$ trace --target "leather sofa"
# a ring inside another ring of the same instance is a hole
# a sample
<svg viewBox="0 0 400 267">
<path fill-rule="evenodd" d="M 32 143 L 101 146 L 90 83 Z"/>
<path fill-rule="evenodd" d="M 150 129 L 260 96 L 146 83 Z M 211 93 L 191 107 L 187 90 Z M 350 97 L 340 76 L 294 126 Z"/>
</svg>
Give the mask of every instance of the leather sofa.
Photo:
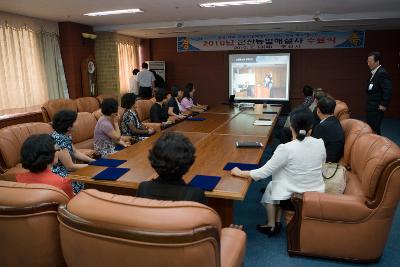
<svg viewBox="0 0 400 267">
<path fill-rule="evenodd" d="M 51 122 L 53 117 L 57 112 L 61 110 L 66 109 L 72 110 L 78 112 L 87 112 L 92 113 L 100 109 L 99 99 L 92 97 L 81 97 L 83 98 L 78 98 L 74 100 L 70 99 L 60 99 L 50 100 L 45 103 L 42 107 L 42 114 L 44 122 Z"/>
<path fill-rule="evenodd" d="M 339 121 L 350 118 L 350 112 L 348 107 L 346 103 L 339 100 L 336 100 L 336 106 L 334 111 L 334 115 L 336 116 Z"/>
<path fill-rule="evenodd" d="M 75 99 L 78 113 L 79 112 L 87 112 L 92 113 L 99 109 L 100 107 L 99 100 L 94 97 L 82 97 Z"/>
<path fill-rule="evenodd" d="M 0 179 L 15 181 L 15 174 L 27 171 L 22 166 L 20 162 L 20 150 L 25 140 L 30 136 L 36 134 L 51 134 L 53 130 L 50 124 L 46 123 L 37 122 L 33 123 L 27 123 L 10 126 L 0 129 Z M 77 120 L 74 128 L 72 132 L 72 139 L 75 147 L 88 155 L 93 154 L 93 145 L 94 131 L 97 121 L 95 117 L 92 113 L 84 112 L 78 112 Z"/>
<path fill-rule="evenodd" d="M 36 122 L 32 123 L 27 123 L 10 126 L 0 129 L 0 179 L 7 180 L 15 180 L 15 173 L 25 172 L 26 170 L 22 168 L 20 161 L 20 150 L 24 141 L 30 136 L 34 134 L 50 134 L 53 130 L 51 126 L 47 123 Z"/>
<path fill-rule="evenodd" d="M 55 100 L 50 100 L 45 103 L 41 108 L 44 122 L 51 122 L 53 117 L 58 111 L 66 109 L 72 110 L 76 112 L 78 111 L 77 105 L 75 101 L 70 99 L 53 99 Z"/>
<path fill-rule="evenodd" d="M 118 101 L 118 100 L 120 96 L 119 94 L 103 94 L 99 95 L 96 97 L 99 103 L 101 104 L 104 99 L 109 98 L 113 98 Z"/>
<path fill-rule="evenodd" d="M 81 191 L 65 206 L 60 206 L 59 210 L 60 232 L 63 255 L 69 267 L 91 266 L 102 267 L 111 266 L 116 267 L 133 265 L 140 267 L 173 267 L 180 266 L 203 267 L 214 267 L 218 266 L 229 267 L 241 267 L 245 253 L 246 235 L 243 231 L 231 228 L 221 228 L 221 222 L 217 213 L 212 209 L 199 203 L 184 201 L 162 201 L 124 196 L 101 192 L 93 189 Z"/>
<path fill-rule="evenodd" d="M 148 100 L 140 99 L 142 100 L 137 100 L 135 104 L 136 106 L 136 111 L 139 119 L 145 126 L 150 127 L 154 129 L 158 132 L 162 130 L 162 124 L 160 123 L 152 123 L 150 120 L 150 110 L 152 106 L 155 102 L 154 97 L 152 101 L 152 99 Z"/>
<path fill-rule="evenodd" d="M 74 145 L 77 149 L 93 149 L 94 135 L 94 130 L 97 123 L 97 121 L 95 115 L 91 113 L 87 112 L 78 112 L 77 119 L 75 123 L 74 127 L 72 131 L 72 138 Z"/>
<path fill-rule="evenodd" d="M 18 183 L 0 180 L 0 266 L 5 267 L 62 267 L 66 266 L 62 253 L 59 232 L 59 224 L 57 220 L 57 209 L 59 204 L 66 204 L 69 200 L 68 196 L 62 191 L 52 186 L 47 185 Z"/>
<path fill-rule="evenodd" d="M 379 260 L 381 256 L 388 237 L 392 222 L 400 196 L 400 148 L 389 139 L 369 133 L 359 135 L 352 146 L 350 154 L 350 164 L 351 170 L 346 171 L 347 185 L 343 195 L 338 195 L 314 192 L 307 192 L 303 194 L 293 193 L 291 200 L 295 207 L 295 215 L 288 225 L 287 230 L 288 253 L 292 256 L 297 255 L 303 255 L 353 261 L 372 262 Z"/>
<path fill-rule="evenodd" d="M 369 133 L 373 133 L 373 132 L 369 125 L 362 121 L 354 119 L 345 119 L 340 121 L 341 125 L 343 129 L 345 138 L 344 149 L 344 153 L 339 163 L 346 167 L 347 169 L 351 169 L 350 162 L 351 150 L 354 143 L 357 138 L 364 134 Z"/>
</svg>

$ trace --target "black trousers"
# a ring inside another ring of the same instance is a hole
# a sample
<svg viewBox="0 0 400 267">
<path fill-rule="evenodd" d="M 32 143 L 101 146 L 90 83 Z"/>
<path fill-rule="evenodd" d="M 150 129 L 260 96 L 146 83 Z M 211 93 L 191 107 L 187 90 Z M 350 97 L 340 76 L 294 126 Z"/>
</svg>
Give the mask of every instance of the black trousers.
<svg viewBox="0 0 400 267">
<path fill-rule="evenodd" d="M 150 87 L 139 87 L 139 96 L 142 98 L 146 99 L 150 99 L 152 96 L 152 88 Z"/>
<path fill-rule="evenodd" d="M 384 113 L 385 112 L 377 110 L 379 111 L 367 111 L 367 123 L 372 129 L 376 134 L 381 135 L 381 125 L 384 115 Z"/>
</svg>

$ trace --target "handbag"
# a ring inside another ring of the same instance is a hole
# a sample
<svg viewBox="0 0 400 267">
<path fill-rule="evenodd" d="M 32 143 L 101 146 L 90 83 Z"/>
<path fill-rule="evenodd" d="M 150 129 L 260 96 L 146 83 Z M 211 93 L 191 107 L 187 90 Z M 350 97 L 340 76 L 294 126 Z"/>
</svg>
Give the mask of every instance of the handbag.
<svg viewBox="0 0 400 267">
<path fill-rule="evenodd" d="M 344 191 L 346 187 L 346 178 L 345 171 L 346 173 L 346 168 L 338 163 L 324 163 L 322 171 L 322 175 L 324 179 L 325 187 L 325 193 L 338 194 L 343 194 Z"/>
</svg>

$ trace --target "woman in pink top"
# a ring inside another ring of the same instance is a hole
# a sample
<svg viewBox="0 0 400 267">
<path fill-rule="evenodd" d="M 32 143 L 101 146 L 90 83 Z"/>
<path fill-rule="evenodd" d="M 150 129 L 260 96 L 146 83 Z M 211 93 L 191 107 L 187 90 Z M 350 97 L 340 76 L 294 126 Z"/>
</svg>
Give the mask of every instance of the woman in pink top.
<svg viewBox="0 0 400 267">
<path fill-rule="evenodd" d="M 28 183 L 47 184 L 58 188 L 62 190 L 71 198 L 73 197 L 73 193 L 70 179 L 62 178 L 62 177 L 52 172 L 50 168 L 55 161 L 55 152 L 53 138 L 46 134 L 42 134 L 38 135 L 31 135 L 23 144 L 21 151 L 21 157 L 22 165 L 24 168 L 29 170 L 29 172 L 17 174 L 16 177 L 17 182 Z"/>
<path fill-rule="evenodd" d="M 206 110 L 207 108 L 206 106 L 198 105 L 194 103 L 194 99 L 193 98 L 195 91 L 195 89 L 193 83 L 188 83 L 185 87 L 183 97 L 180 103 L 181 104 L 182 112 L 190 113 L 191 112 L 195 112 L 200 113 Z"/>
</svg>

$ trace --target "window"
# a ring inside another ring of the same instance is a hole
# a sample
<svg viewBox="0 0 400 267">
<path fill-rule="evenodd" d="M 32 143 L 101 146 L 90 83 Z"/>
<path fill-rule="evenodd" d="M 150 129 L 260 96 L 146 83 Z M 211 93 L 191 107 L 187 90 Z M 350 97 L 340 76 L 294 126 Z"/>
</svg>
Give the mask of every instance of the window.
<svg viewBox="0 0 400 267">
<path fill-rule="evenodd" d="M 0 116 L 38 110 L 50 98 L 68 98 L 68 93 L 58 40 L 58 36 L 54 33 L 46 33 L 42 31 L 35 31 L 25 26 L 17 28 L 6 24 L 0 25 Z"/>
<path fill-rule="evenodd" d="M 132 72 L 134 68 L 138 68 L 138 49 L 137 45 L 132 43 L 126 42 L 117 42 L 118 49 L 119 71 L 120 89 L 120 93 L 124 93 L 128 92 L 131 88 L 130 87 L 130 77 L 132 76 Z"/>
<path fill-rule="evenodd" d="M 0 115 L 36 110 L 48 99 L 46 78 L 37 34 L 26 28 L 18 29 L 7 26 L 0 26 Z"/>
</svg>

